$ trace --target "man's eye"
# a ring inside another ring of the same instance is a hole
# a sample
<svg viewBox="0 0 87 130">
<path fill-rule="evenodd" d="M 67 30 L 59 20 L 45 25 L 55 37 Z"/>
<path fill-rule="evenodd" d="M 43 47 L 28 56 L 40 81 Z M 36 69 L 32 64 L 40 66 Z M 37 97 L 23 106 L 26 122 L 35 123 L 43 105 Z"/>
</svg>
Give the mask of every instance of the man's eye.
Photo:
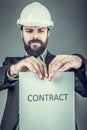
<svg viewBox="0 0 87 130">
<path fill-rule="evenodd" d="M 32 30 L 26 30 L 27 33 L 32 33 L 34 31 Z"/>
<path fill-rule="evenodd" d="M 41 29 L 37 31 L 39 32 L 40 33 L 44 32 L 45 31 Z"/>
</svg>

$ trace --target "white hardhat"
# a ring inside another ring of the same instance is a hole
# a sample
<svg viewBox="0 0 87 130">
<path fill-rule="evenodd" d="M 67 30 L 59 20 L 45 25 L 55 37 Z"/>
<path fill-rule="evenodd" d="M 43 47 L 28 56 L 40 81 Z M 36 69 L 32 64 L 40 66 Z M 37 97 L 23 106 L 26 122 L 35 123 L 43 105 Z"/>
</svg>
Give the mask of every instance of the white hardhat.
<svg viewBox="0 0 87 130">
<path fill-rule="evenodd" d="M 38 2 L 34 2 L 30 4 L 25 7 L 22 11 L 20 17 L 17 21 L 18 26 L 19 25 L 30 26 L 41 26 L 48 27 L 52 28 L 53 26 L 53 20 L 52 22 L 50 13 L 47 8 Z"/>
</svg>

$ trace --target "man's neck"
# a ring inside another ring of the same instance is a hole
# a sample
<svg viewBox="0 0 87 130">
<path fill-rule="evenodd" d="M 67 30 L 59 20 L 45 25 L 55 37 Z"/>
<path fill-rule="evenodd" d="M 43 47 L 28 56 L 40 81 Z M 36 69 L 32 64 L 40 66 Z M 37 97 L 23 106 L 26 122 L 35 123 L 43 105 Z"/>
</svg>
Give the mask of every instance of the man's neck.
<svg viewBox="0 0 87 130">
<path fill-rule="evenodd" d="M 43 53 L 39 56 L 37 57 L 40 58 L 44 63 L 45 61 L 45 60 L 47 53 L 47 48 L 46 48 Z M 30 56 L 27 54 L 26 52 L 26 56 Z"/>
</svg>

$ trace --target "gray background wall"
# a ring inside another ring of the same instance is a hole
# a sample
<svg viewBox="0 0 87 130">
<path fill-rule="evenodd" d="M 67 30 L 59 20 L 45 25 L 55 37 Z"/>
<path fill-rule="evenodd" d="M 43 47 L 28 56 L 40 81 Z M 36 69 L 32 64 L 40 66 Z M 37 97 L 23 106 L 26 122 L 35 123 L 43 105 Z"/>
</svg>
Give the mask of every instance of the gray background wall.
<svg viewBox="0 0 87 130">
<path fill-rule="evenodd" d="M 44 4 L 50 11 L 52 15 L 53 20 L 55 25 L 53 29 L 49 40 L 49 44 L 48 47 L 51 52 L 55 54 L 66 54 L 79 53 L 86 57 L 87 59 L 87 29 L 86 31 L 87 27 L 87 1 L 85 0 L 40 0 L 36 0 Z M 6 56 L 23 56 L 25 53 L 20 35 L 20 31 L 18 27 L 16 25 L 16 21 L 19 16 L 20 13 L 23 8 L 23 7 L 32 2 L 34 1 L 32 0 L 14 0 L 16 1 L 8 0 L 0 0 L 0 66 Z M 87 120 L 87 100 L 86 98 L 82 98 L 80 95 L 76 94 L 76 117 L 79 128 L 79 130 L 87 130 L 87 124 L 86 126 Z M 1 120 L 4 109 L 5 104 L 7 95 L 7 90 L 3 90 L 5 91 L 0 92 L 0 120 Z"/>
</svg>

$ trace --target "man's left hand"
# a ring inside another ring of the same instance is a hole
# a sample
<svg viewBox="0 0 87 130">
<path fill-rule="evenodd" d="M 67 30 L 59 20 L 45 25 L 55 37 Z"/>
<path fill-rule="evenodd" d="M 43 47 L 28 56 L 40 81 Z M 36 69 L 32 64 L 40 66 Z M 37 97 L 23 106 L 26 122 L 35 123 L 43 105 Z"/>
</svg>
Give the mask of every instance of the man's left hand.
<svg viewBox="0 0 87 130">
<path fill-rule="evenodd" d="M 80 68 L 82 64 L 82 60 L 79 56 L 75 55 L 57 55 L 51 62 L 49 65 L 48 70 L 49 75 L 48 79 L 51 80 L 52 80 L 52 79 L 57 72 L 63 72 L 69 70 L 73 68 L 75 69 L 79 69 Z"/>
</svg>

